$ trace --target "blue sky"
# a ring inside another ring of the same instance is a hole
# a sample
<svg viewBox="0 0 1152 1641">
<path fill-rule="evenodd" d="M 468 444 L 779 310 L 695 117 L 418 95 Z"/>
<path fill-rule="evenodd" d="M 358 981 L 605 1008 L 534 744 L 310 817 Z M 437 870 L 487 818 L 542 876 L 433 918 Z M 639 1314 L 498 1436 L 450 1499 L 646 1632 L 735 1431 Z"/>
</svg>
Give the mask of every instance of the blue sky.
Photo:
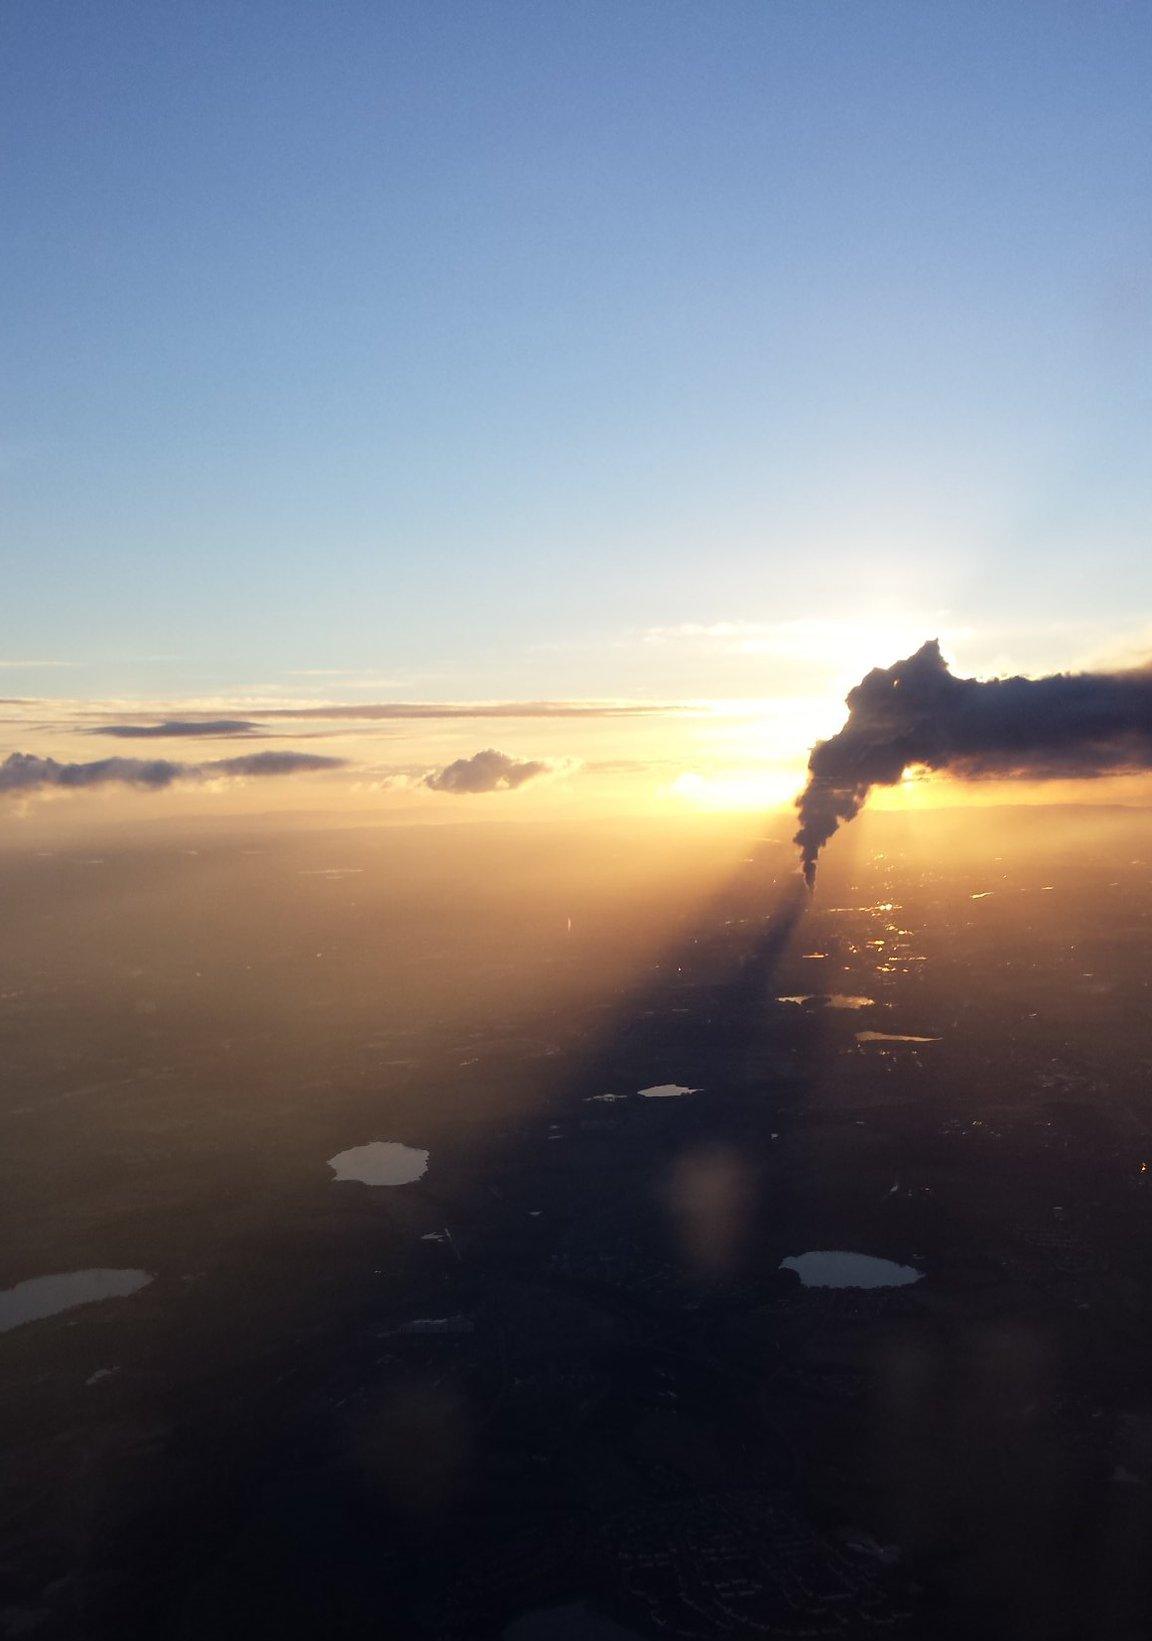
<svg viewBox="0 0 1152 1641">
<path fill-rule="evenodd" d="M 877 633 L 924 621 L 963 633 L 971 665 L 1054 666 L 1139 634 L 1149 623 L 1152 9 L 1145 3 L 820 3 L 652 0 L 200 4 L 9 0 L 0 17 L 4 340 L 0 360 L 0 543 L 5 569 L 0 651 L 0 671 L 0 693 L 174 698 L 260 691 L 451 698 L 788 693 L 790 662 L 746 637 L 817 619 Z"/>
</svg>

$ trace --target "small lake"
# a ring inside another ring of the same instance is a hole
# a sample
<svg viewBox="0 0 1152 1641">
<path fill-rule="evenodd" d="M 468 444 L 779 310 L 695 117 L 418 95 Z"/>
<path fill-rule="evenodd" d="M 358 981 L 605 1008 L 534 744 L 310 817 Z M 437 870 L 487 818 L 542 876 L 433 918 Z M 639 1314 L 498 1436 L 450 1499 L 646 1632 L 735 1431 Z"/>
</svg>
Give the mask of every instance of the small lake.
<svg viewBox="0 0 1152 1641">
<path fill-rule="evenodd" d="M 111 1298 L 129 1296 L 154 1280 L 149 1273 L 139 1270 L 98 1268 L 32 1278 L 0 1292 L 0 1334 L 30 1322 L 46 1318 L 76 1307 Z"/>
<path fill-rule="evenodd" d="M 914 1268 L 881 1258 L 843 1250 L 810 1251 L 783 1259 L 780 1268 L 797 1271 L 804 1287 L 849 1288 L 877 1288 L 909 1285 L 921 1279 L 924 1273 Z"/>
<path fill-rule="evenodd" d="M 428 1150 L 395 1142 L 373 1142 L 338 1153 L 327 1163 L 335 1171 L 335 1181 L 353 1181 L 372 1186 L 397 1186 L 420 1180 L 426 1172 L 430 1154 Z"/>
<path fill-rule="evenodd" d="M 875 1006 L 875 1000 L 863 995 L 835 994 L 805 994 L 781 996 L 775 1000 L 780 1003 L 796 1005 L 820 1004 L 833 1009 L 854 1010 Z"/>
<path fill-rule="evenodd" d="M 868 1030 L 855 1033 L 856 1040 L 862 1043 L 932 1043 L 940 1041 L 940 1037 L 890 1033 Z"/>
</svg>

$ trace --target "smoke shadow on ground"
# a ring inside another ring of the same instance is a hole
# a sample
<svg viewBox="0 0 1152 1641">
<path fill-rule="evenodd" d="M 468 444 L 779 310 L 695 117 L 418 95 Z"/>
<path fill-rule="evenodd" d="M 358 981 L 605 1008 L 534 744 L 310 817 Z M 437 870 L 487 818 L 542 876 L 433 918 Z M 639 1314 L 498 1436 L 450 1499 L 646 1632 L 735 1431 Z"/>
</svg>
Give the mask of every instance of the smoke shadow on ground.
<svg viewBox="0 0 1152 1641">
<path fill-rule="evenodd" d="M 519 1613 L 574 1599 L 648 1632 L 634 1566 L 672 1540 L 701 1599 L 714 1599 L 697 1545 L 738 1540 L 763 1560 L 764 1585 L 786 1577 L 780 1544 L 802 1545 L 818 1586 L 845 1577 L 839 1553 L 809 1509 L 802 1466 L 771 1389 L 792 1371 L 772 1318 L 794 1293 L 797 1279 L 779 1271 L 780 1233 L 798 1186 L 772 1157 L 782 1124 L 797 1121 L 818 1070 L 819 1020 L 805 1020 L 801 1048 L 791 1015 L 772 1000 L 809 899 L 796 876 L 775 880 L 754 852 L 573 1059 L 558 1069 L 539 1108 L 438 1183 L 433 1169 L 420 1188 L 452 1233 L 432 1250 L 437 1274 L 412 1294 L 412 1310 L 444 1328 L 411 1335 L 361 1326 L 309 1346 L 309 1362 L 257 1412 L 258 1429 L 239 1468 L 250 1497 L 229 1544 L 184 1611 L 181 1636 L 241 1636 L 272 1620 L 282 1634 L 377 1634 L 384 1612 L 393 1636 L 496 1637 Z M 859 1602 L 883 1607 L 882 1581 L 853 1563 Z M 651 1100 L 641 1090 L 669 1083 L 693 1092 Z M 337 1545 L 342 1571 L 337 1599 L 326 1571 Z"/>
</svg>

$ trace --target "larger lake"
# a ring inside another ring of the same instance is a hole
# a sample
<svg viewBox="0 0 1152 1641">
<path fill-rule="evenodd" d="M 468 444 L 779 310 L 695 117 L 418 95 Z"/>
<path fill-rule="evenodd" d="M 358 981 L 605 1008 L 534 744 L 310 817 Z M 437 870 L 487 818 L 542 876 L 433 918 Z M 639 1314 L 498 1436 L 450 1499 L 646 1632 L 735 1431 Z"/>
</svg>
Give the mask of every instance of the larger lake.
<svg viewBox="0 0 1152 1641">
<path fill-rule="evenodd" d="M 111 1298 L 131 1295 L 152 1281 L 152 1276 L 142 1270 L 97 1268 L 49 1275 L 28 1279 L 0 1293 L 0 1332 L 9 1331 L 26 1323 L 42 1319 L 76 1307 Z"/>
</svg>

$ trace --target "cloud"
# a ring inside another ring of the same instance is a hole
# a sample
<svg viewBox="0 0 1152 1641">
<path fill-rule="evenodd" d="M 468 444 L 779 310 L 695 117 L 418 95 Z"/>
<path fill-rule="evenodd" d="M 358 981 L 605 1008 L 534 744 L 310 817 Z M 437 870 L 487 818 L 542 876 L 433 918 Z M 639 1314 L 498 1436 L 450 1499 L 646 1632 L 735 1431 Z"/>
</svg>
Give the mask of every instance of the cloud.
<svg viewBox="0 0 1152 1641">
<path fill-rule="evenodd" d="M 661 715 L 680 711 L 680 707 L 667 703 L 588 701 L 553 702 L 549 701 L 506 702 L 401 702 L 366 704 L 335 704 L 319 706 L 261 709 L 262 716 L 268 718 L 313 719 L 416 719 L 559 718 L 608 718 Z"/>
<path fill-rule="evenodd" d="M 945 769 L 962 778 L 1021 776 L 1029 779 L 1082 778 L 1152 768 L 1152 667 L 1113 672 L 1063 673 L 1037 679 L 1018 677 L 986 680 L 953 677 L 936 641 L 932 639 L 912 655 L 886 669 L 875 668 L 848 694 L 849 720 L 838 734 L 815 745 L 809 760 L 809 783 L 798 801 L 801 825 L 796 835 L 806 879 L 812 885 L 819 851 L 841 824 L 855 817 L 874 785 L 896 785 L 908 768 Z"/>
<path fill-rule="evenodd" d="M 490 748 L 476 753 L 471 758 L 459 758 L 444 768 L 425 776 L 423 784 L 433 790 L 461 794 L 472 794 L 515 789 L 536 778 L 557 772 L 560 766 L 549 761 L 535 760 L 518 761 L 506 754 Z"/>
<path fill-rule="evenodd" d="M 163 790 L 178 781 L 208 780 L 223 777 L 276 776 L 344 766 L 345 760 L 293 752 L 267 752 L 197 764 L 181 763 L 164 759 L 147 760 L 115 757 L 88 762 L 61 763 L 54 759 L 16 752 L 0 763 L 0 794 L 29 794 L 50 789 L 77 790 L 117 784 L 148 791 Z"/>
<path fill-rule="evenodd" d="M 112 724 L 90 728 L 85 733 L 129 739 L 196 737 L 241 736 L 260 732 L 262 726 L 250 720 L 221 718 L 212 720 L 167 720 L 152 724 Z"/>
<path fill-rule="evenodd" d="M 148 760 L 112 758 L 83 763 L 61 763 L 54 759 L 16 752 L 11 754 L 0 766 L 0 793 L 26 793 L 51 787 L 77 789 L 116 783 L 154 790 L 162 789 L 181 777 L 192 767 L 164 760 Z"/>
<path fill-rule="evenodd" d="M 323 755 L 294 752 L 270 750 L 213 761 L 198 767 L 209 775 L 221 774 L 245 777 L 252 776 L 277 776 L 347 766 L 347 760 Z"/>
</svg>

